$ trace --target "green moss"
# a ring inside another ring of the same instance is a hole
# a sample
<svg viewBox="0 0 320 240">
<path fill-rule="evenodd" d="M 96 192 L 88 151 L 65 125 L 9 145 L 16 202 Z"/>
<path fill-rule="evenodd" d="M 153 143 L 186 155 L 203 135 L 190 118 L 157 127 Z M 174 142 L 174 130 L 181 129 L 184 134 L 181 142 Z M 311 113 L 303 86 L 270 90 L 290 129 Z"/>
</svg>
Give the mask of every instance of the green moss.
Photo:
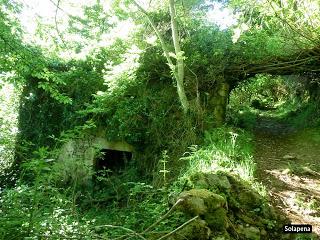
<svg viewBox="0 0 320 240">
<path fill-rule="evenodd" d="M 262 204 L 260 195 L 256 193 L 251 190 L 247 189 L 242 189 L 244 190 L 240 192 L 238 196 L 238 199 L 240 204 L 249 208 L 251 208 L 250 209 L 259 207 Z"/>
<path fill-rule="evenodd" d="M 196 173 L 190 177 L 190 180 L 194 188 L 202 189 L 206 189 L 209 188 L 209 185 L 206 178 L 205 174 L 201 172 L 197 172 L 199 173 Z"/>
<path fill-rule="evenodd" d="M 226 200 L 221 196 L 217 194 L 213 193 L 206 189 L 191 189 L 193 190 L 183 192 L 179 196 L 179 198 L 184 200 L 180 206 L 180 209 L 184 212 L 192 216 L 201 215 L 203 215 L 207 213 L 215 210 L 219 208 L 224 206 L 226 204 Z"/>
<path fill-rule="evenodd" d="M 203 189 L 208 189 L 214 192 L 222 192 L 229 193 L 231 188 L 231 185 L 225 173 L 220 172 L 216 173 L 208 173 L 198 172 L 191 176 L 190 179 L 191 183 L 194 188 Z"/>
<path fill-rule="evenodd" d="M 206 179 L 207 177 L 207 181 L 210 187 L 214 189 L 216 188 L 223 192 L 229 192 L 231 188 L 231 185 L 228 179 L 225 174 L 220 172 L 221 173 L 213 174 L 207 174 Z"/>
<path fill-rule="evenodd" d="M 254 227 L 251 226 L 251 227 L 244 228 L 243 231 L 245 238 L 245 239 L 252 240 L 260 240 L 260 230 L 258 228 Z"/>
<path fill-rule="evenodd" d="M 223 231 L 222 230 L 227 228 L 228 227 L 227 222 L 227 211 L 223 208 L 219 208 L 214 211 L 215 212 L 210 212 L 205 215 L 205 219 L 208 224 L 211 230 Z"/>
<path fill-rule="evenodd" d="M 192 240 L 206 240 L 208 239 L 210 234 L 210 230 L 207 226 L 207 223 L 203 220 L 197 219 L 173 235 L 174 236 L 167 239 L 174 240 L 183 240 L 187 239 Z"/>
</svg>

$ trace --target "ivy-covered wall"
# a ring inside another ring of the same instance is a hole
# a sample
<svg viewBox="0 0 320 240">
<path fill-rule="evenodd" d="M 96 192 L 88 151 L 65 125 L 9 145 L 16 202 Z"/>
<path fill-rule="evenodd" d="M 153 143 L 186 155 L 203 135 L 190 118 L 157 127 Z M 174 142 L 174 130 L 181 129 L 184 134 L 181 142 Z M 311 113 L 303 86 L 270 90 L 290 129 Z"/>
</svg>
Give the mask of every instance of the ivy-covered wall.
<svg viewBox="0 0 320 240">
<path fill-rule="evenodd" d="M 84 123 L 87 118 L 80 116 L 77 112 L 85 107 L 92 99 L 92 94 L 103 88 L 103 78 L 89 66 L 84 65 L 76 68 L 66 65 L 64 69 L 56 69 L 52 68 L 50 71 L 50 78 L 45 79 L 38 76 L 27 76 L 21 96 L 18 125 L 19 131 L 17 145 L 17 151 L 28 142 L 33 144 L 33 149 L 40 147 L 52 147 L 55 142 L 54 138 L 59 137 L 62 132 Z M 57 94 L 53 94 L 52 89 L 56 90 Z M 63 99 L 71 100 L 68 102 Z"/>
</svg>

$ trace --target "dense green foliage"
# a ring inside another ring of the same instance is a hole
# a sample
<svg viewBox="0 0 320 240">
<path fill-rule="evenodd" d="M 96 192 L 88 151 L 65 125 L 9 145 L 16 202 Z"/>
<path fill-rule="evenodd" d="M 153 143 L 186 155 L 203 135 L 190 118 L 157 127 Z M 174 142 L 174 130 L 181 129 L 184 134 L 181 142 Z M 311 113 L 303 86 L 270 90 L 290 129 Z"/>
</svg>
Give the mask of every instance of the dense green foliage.
<svg viewBox="0 0 320 240">
<path fill-rule="evenodd" d="M 0 230 L 0 239 L 255 239 L 280 239 L 280 225 L 287 222 L 270 205 L 266 187 L 256 179 L 256 164 L 254 160 L 254 131 L 270 129 L 277 131 L 277 126 L 286 126 L 284 132 L 319 125 L 319 47 L 318 43 L 320 20 L 314 12 L 320 8 L 317 1 L 203 1 L 201 0 L 174 2 L 175 18 L 169 10 L 169 1 L 141 1 L 142 10 L 132 1 L 94 1 L 77 5 L 69 1 L 50 1 L 53 7 L 51 19 L 39 14 L 35 17 L 37 25 L 27 27 L 23 19 L 27 6 L 19 1 L 0 0 Z M 95 137 L 110 142 L 131 144 L 134 156 L 118 172 L 107 169 L 96 170 L 95 164 L 102 150 L 95 146 L 91 162 L 85 158 L 87 145 L 74 145 L 72 156 L 64 155 L 64 149 L 73 145 Z M 220 5 L 233 11 L 238 22 L 224 29 L 216 23 L 209 21 L 208 13 Z M 179 79 L 182 75 L 182 85 L 189 108 L 185 108 L 179 90 Z M 171 31 L 176 27 L 178 37 Z M 177 50 L 175 39 L 182 50 Z M 315 202 L 312 208 L 319 209 Z"/>
</svg>

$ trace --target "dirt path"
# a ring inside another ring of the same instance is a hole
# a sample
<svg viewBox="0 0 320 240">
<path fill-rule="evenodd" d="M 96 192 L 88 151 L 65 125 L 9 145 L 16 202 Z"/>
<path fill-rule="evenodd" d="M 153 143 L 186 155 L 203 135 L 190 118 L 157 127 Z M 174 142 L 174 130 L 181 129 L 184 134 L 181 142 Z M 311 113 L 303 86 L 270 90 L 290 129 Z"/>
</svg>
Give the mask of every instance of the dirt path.
<svg viewBox="0 0 320 240">
<path fill-rule="evenodd" d="M 257 164 L 257 178 L 267 187 L 272 203 L 290 219 L 292 223 L 301 224 L 311 224 L 313 227 L 313 232 L 317 234 L 320 239 L 320 129 L 316 129 L 302 130 L 298 132 L 294 132 L 288 126 L 272 123 L 268 119 L 260 122 L 255 134 L 256 139 L 255 148 L 255 160 Z"/>
</svg>

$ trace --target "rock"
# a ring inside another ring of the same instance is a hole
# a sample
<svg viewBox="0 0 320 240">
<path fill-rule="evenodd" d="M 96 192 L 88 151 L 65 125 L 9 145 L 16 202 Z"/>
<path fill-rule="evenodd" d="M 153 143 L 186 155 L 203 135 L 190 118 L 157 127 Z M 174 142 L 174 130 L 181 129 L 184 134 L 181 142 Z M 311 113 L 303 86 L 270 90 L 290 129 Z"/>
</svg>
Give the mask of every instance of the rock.
<svg viewBox="0 0 320 240">
<path fill-rule="evenodd" d="M 227 177 L 228 176 L 226 176 L 222 174 L 207 174 L 207 181 L 211 189 L 212 188 L 216 188 L 224 192 L 229 192 L 231 188 L 231 185 Z"/>
<path fill-rule="evenodd" d="M 227 177 L 224 173 L 201 173 L 199 172 L 190 177 L 190 179 L 192 183 L 194 188 L 203 189 L 209 189 L 215 192 L 219 191 L 224 192 L 230 192 L 231 186 L 231 185 Z"/>
<path fill-rule="evenodd" d="M 264 203 L 261 207 L 261 213 L 262 217 L 269 220 L 271 219 L 275 219 L 277 214 L 276 213 L 273 207 L 270 205 L 266 203 Z"/>
<path fill-rule="evenodd" d="M 208 189 L 209 187 L 209 185 L 206 178 L 205 173 L 198 172 L 200 173 L 196 173 L 190 177 L 190 179 L 192 183 L 194 188 L 203 189 Z"/>
<path fill-rule="evenodd" d="M 229 232 L 225 232 L 221 235 L 215 236 L 210 239 L 213 240 L 230 240 L 231 239 L 229 234 L 227 233 Z"/>
<path fill-rule="evenodd" d="M 248 226 L 251 224 L 253 225 L 254 224 L 262 224 L 258 222 L 257 223 L 256 219 L 251 216 L 251 217 L 246 215 L 243 213 L 237 213 L 236 216 L 240 219 Z"/>
<path fill-rule="evenodd" d="M 204 220 L 207 222 L 210 229 L 213 230 L 221 231 L 227 228 L 228 228 L 227 216 L 227 212 L 226 209 L 222 208 L 219 208 L 213 212 L 209 212 L 204 216 Z"/>
<path fill-rule="evenodd" d="M 197 219 L 180 230 L 175 234 L 171 237 L 167 238 L 170 240 L 183 240 L 187 239 L 192 240 L 208 240 L 211 234 L 211 230 L 207 227 L 207 225 L 205 221 L 200 219 Z"/>
<path fill-rule="evenodd" d="M 250 189 L 242 189 L 244 190 L 240 192 L 238 198 L 238 202 L 239 200 L 240 205 L 245 206 L 248 208 L 252 209 L 260 207 L 261 203 L 262 204 L 260 195 L 257 193 L 252 191 L 252 189 L 250 192 Z"/>
<path fill-rule="evenodd" d="M 204 215 L 208 212 L 213 212 L 217 209 L 226 205 L 226 200 L 221 196 L 217 194 L 213 193 L 206 189 L 191 189 L 193 190 L 183 192 L 179 195 L 178 199 L 183 199 L 183 201 L 179 206 L 178 208 L 182 211 L 192 216 L 201 215 L 199 216 Z"/>
<path fill-rule="evenodd" d="M 245 235 L 246 239 L 251 240 L 260 240 L 260 230 L 258 228 L 251 226 L 252 227 L 247 227 L 243 229 L 243 234 Z"/>
</svg>

